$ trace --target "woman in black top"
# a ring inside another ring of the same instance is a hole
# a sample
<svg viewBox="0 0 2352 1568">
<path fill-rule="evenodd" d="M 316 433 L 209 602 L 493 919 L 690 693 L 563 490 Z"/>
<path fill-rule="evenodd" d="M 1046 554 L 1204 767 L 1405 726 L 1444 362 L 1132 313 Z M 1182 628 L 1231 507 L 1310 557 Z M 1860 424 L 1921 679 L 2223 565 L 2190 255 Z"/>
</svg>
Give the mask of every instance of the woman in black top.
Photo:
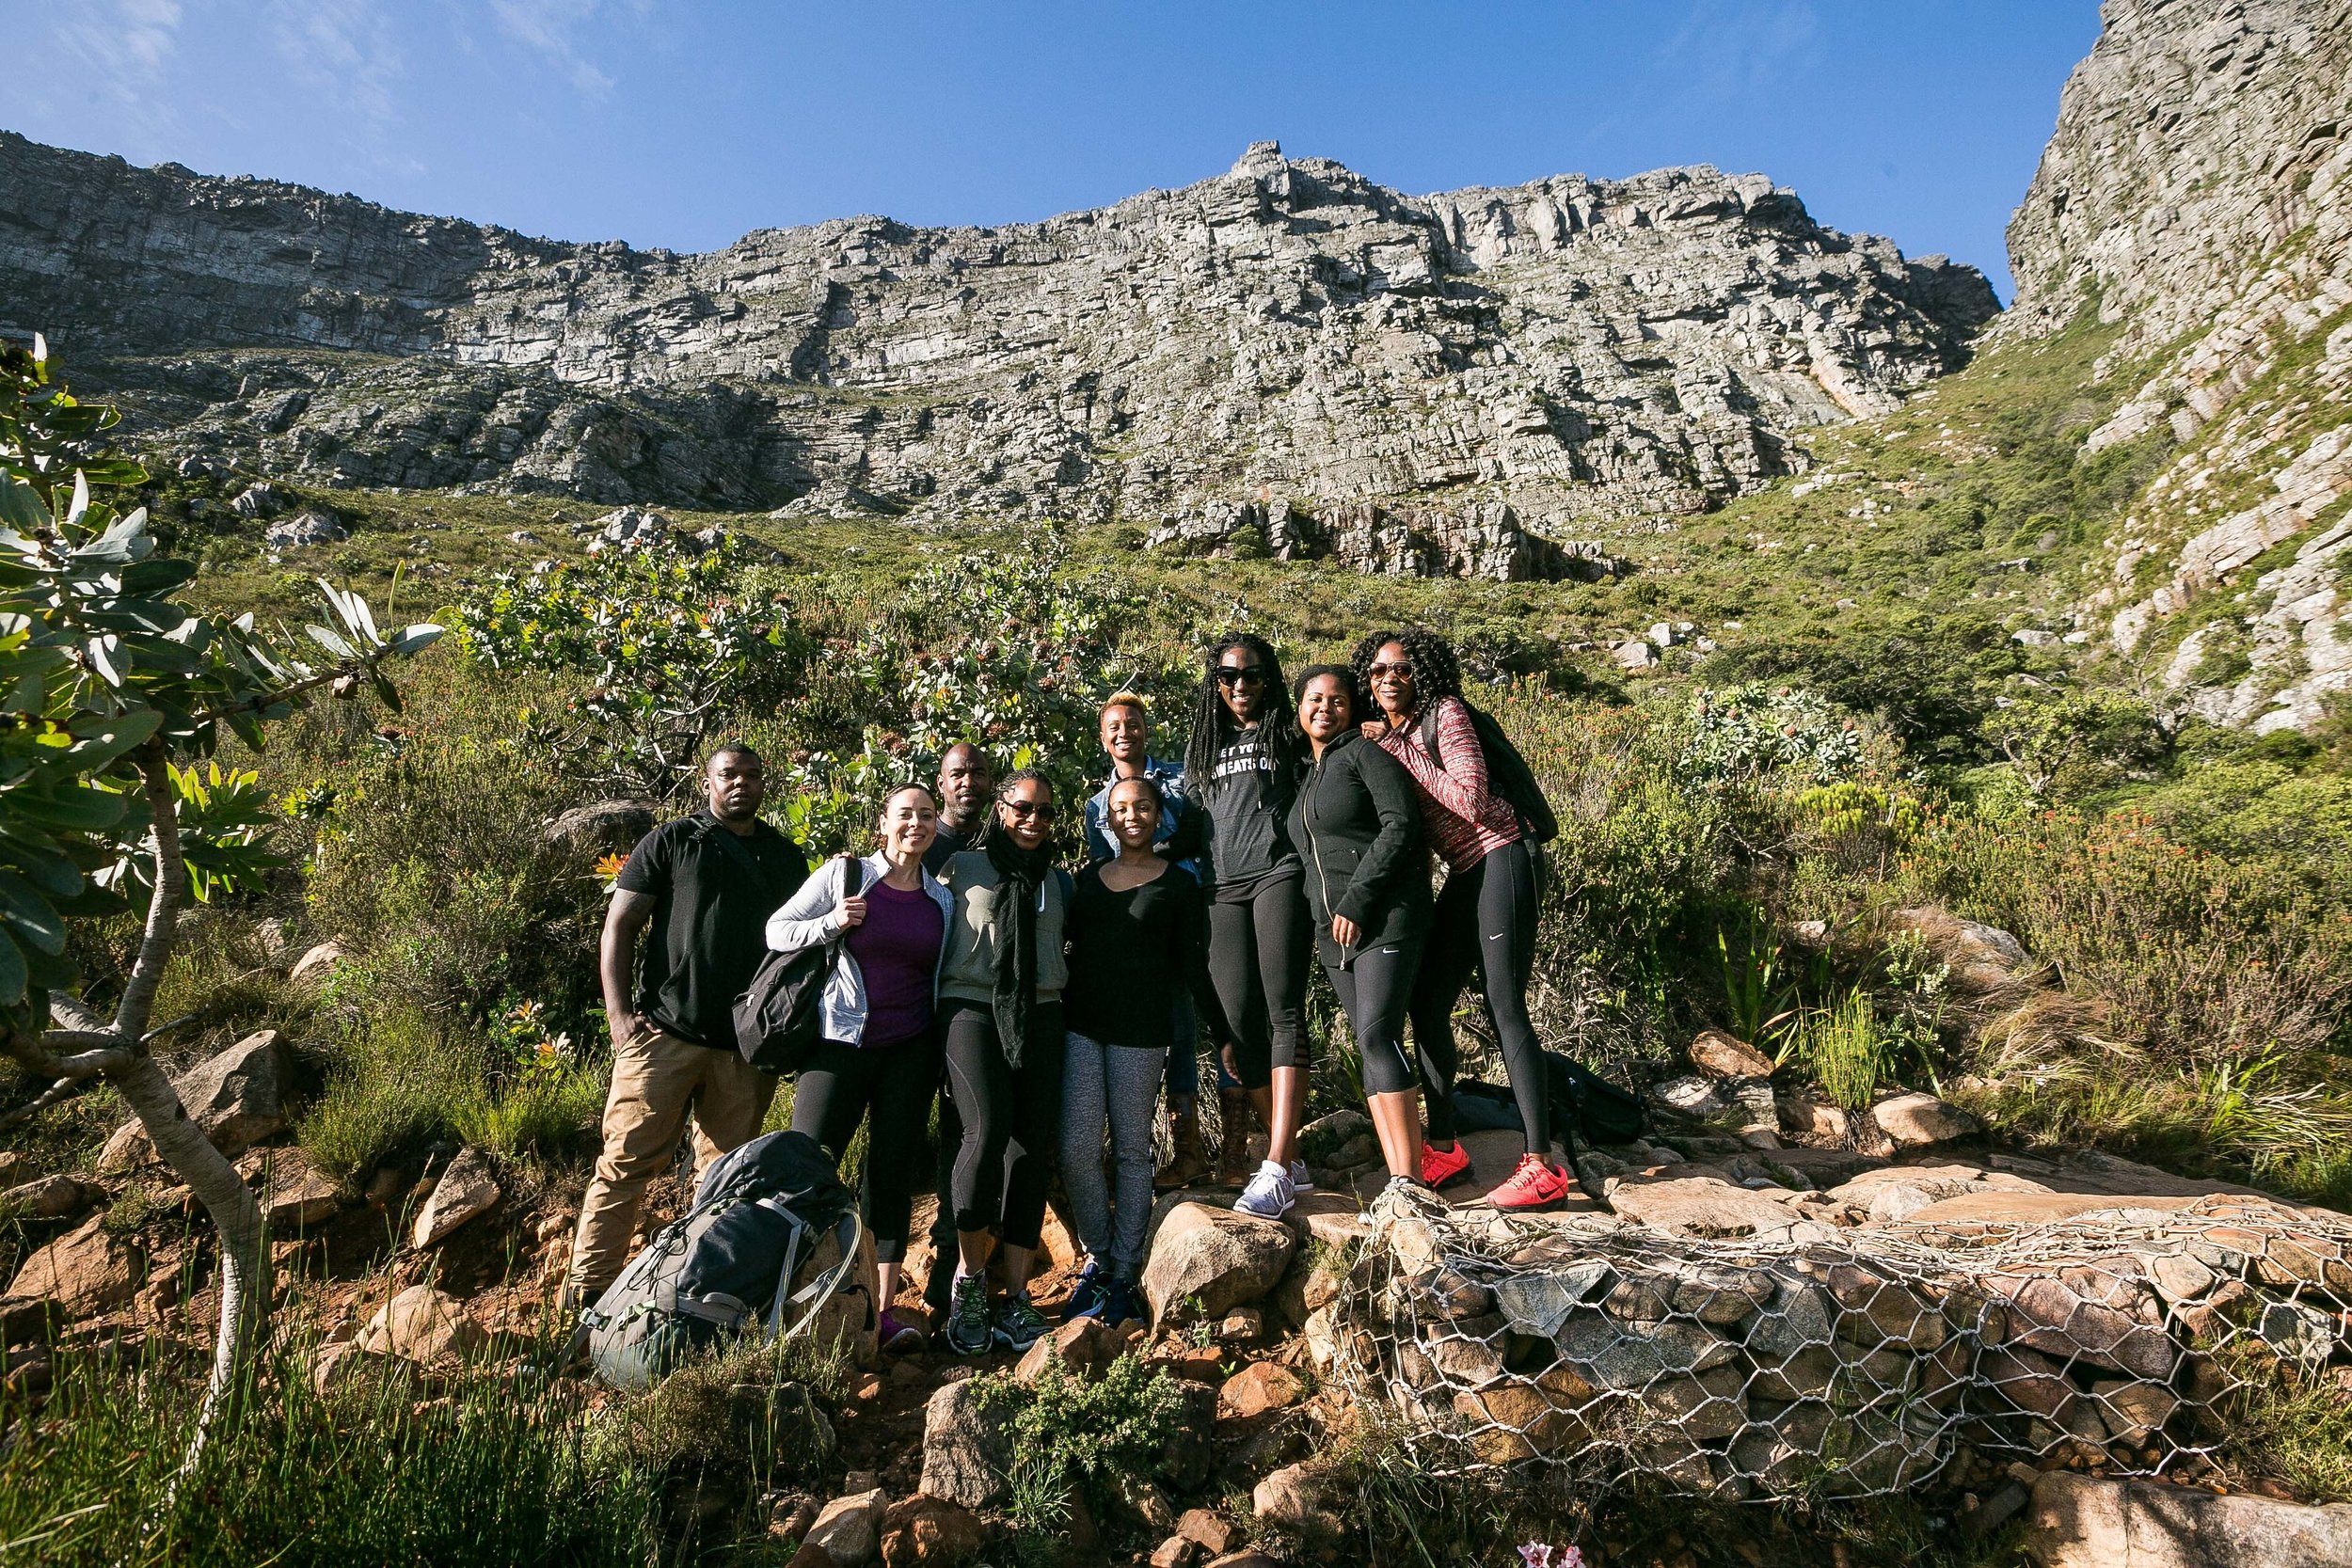
<svg viewBox="0 0 2352 1568">
<path fill-rule="evenodd" d="M 1418 1181 L 1422 1165 L 1418 1071 L 1403 1048 L 1404 1024 L 1432 901 L 1426 857 L 1421 840 L 1419 806 L 1407 772 L 1358 730 L 1353 677 L 1349 670 L 1326 664 L 1302 674 L 1297 690 L 1298 721 L 1313 756 L 1289 816 L 1290 836 L 1306 853 L 1305 895 L 1313 911 L 1320 958 L 1353 1028 L 1360 1056 L 1363 1087 L 1391 1181 Z"/>
<path fill-rule="evenodd" d="M 1069 980 L 1063 996 L 1067 1043 L 1061 1131 L 1062 1178 L 1088 1261 L 1067 1307 L 1067 1317 L 1097 1316 L 1113 1324 L 1150 1315 L 1136 1289 L 1152 1204 L 1153 1113 L 1173 1032 L 1176 996 L 1188 991 L 1218 1044 L 1225 1038 L 1203 960 L 1203 898 L 1194 876 L 1154 852 L 1163 801 L 1155 780 L 1119 780 L 1110 787 L 1105 822 L 1120 850 L 1115 859 L 1089 865 L 1078 877 L 1069 920 Z M 1107 1121 L 1117 1174 L 1116 1196 L 1105 1190 L 1101 1157 Z"/>
<path fill-rule="evenodd" d="M 1305 1097 L 1306 1063 L 1301 1022 L 1307 974 L 1308 921 L 1302 888 L 1303 864 L 1286 826 L 1300 770 L 1300 741 L 1277 657 L 1269 644 L 1248 633 L 1225 638 L 1211 653 L 1186 752 L 1185 789 L 1200 804 L 1170 853 L 1200 855 L 1210 894 L 1208 962 L 1215 990 L 1234 1038 L 1237 1073 L 1270 1132 L 1267 1155 L 1235 1204 L 1243 1212 L 1273 1219 L 1291 1209 L 1295 1192 L 1311 1185 L 1294 1148 Z"/>
</svg>

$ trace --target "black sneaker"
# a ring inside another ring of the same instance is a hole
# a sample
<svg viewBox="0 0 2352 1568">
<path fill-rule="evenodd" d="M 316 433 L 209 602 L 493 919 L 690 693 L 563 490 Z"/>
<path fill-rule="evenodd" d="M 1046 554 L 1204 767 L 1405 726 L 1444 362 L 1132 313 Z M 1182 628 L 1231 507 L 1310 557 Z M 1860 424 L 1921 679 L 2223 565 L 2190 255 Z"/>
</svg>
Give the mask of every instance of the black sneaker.
<svg viewBox="0 0 2352 1568">
<path fill-rule="evenodd" d="M 1136 1320 L 1149 1321 L 1151 1316 L 1149 1303 L 1135 1283 L 1122 1279 L 1114 1279 L 1106 1289 L 1104 1307 L 1099 1316 L 1105 1324 L 1116 1327 Z"/>
<path fill-rule="evenodd" d="M 1015 1351 L 1025 1351 L 1050 1329 L 1050 1323 L 1024 1294 L 1009 1295 L 994 1315 L 993 1337 L 996 1342 Z"/>
<path fill-rule="evenodd" d="M 946 1340 L 951 1350 L 962 1355 L 978 1355 L 986 1353 L 992 1344 L 992 1329 L 985 1281 L 977 1276 L 968 1276 L 955 1281 L 946 1334 Z"/>
<path fill-rule="evenodd" d="M 1073 1287 L 1063 1312 L 1066 1322 L 1099 1315 L 1107 1293 L 1113 1283 L 1105 1270 L 1089 1259 Z"/>
</svg>

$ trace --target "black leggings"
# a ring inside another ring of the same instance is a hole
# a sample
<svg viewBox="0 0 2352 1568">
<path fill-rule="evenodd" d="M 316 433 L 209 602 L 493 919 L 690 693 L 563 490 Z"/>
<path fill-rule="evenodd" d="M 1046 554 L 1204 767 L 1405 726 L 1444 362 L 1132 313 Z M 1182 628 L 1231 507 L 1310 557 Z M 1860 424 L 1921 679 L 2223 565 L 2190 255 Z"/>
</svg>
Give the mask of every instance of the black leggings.
<svg viewBox="0 0 2352 1568">
<path fill-rule="evenodd" d="M 929 1032 L 915 1040 L 871 1050 L 829 1040 L 820 1042 L 797 1078 L 790 1128 L 815 1138 L 838 1164 L 861 1120 L 871 1118 L 863 1188 L 865 1215 L 880 1262 L 902 1259 L 910 1226 L 913 1194 L 928 1128 L 930 1107 L 938 1086 L 939 1051 L 935 1034 Z"/>
<path fill-rule="evenodd" d="M 1324 969 L 1350 1022 L 1359 1053 L 1363 1089 L 1368 1096 L 1410 1091 L 1419 1085 L 1417 1071 L 1406 1054 L 1403 1039 L 1406 1013 L 1421 955 L 1418 940 L 1366 947 L 1355 954 L 1351 965 L 1343 969 L 1326 962 Z"/>
<path fill-rule="evenodd" d="M 949 1087 L 962 1127 L 951 1189 L 957 1229 L 969 1232 L 996 1227 L 1005 1246 L 1037 1247 L 1059 1145 L 1065 1047 L 1061 1003 L 1057 998 L 1035 1005 L 1032 1041 L 1018 1069 L 1005 1060 L 990 1004 L 958 1000 L 946 1002 L 944 1038 Z"/>
<path fill-rule="evenodd" d="M 1307 1066 L 1302 1017 L 1310 958 L 1309 918 L 1299 875 L 1260 881 L 1248 898 L 1210 903 L 1208 965 L 1217 999 L 1233 1034 L 1240 1078 L 1246 1089 L 1263 1089 L 1270 1084 L 1272 1069 Z"/>
<path fill-rule="evenodd" d="M 1428 1087 L 1426 1113 L 1429 1135 L 1441 1143 L 1455 1135 L 1451 1092 L 1459 1065 L 1451 1019 L 1454 1004 L 1474 967 L 1482 974 L 1485 998 L 1522 1119 L 1528 1150 L 1548 1156 L 1549 1147 L 1548 1085 L 1543 1053 L 1527 1010 L 1525 994 L 1534 958 L 1538 911 L 1531 853 L 1522 840 L 1492 850 L 1476 865 L 1450 873 L 1436 904 L 1409 1009 L 1422 1076 Z"/>
</svg>

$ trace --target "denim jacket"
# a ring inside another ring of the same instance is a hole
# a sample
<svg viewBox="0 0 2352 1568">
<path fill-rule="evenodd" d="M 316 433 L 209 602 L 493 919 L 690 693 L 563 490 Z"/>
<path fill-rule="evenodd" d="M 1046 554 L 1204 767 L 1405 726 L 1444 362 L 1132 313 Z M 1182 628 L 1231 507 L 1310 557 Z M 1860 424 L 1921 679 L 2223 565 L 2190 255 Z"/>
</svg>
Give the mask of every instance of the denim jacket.
<svg viewBox="0 0 2352 1568">
<path fill-rule="evenodd" d="M 1184 770 L 1182 762 L 1166 762 L 1147 757 L 1142 777 L 1153 782 L 1159 789 L 1162 805 L 1160 821 L 1154 836 L 1154 847 L 1165 847 L 1175 835 L 1185 812 L 1195 809 L 1183 791 Z M 1087 800 L 1084 810 L 1084 837 L 1089 863 L 1115 859 L 1120 847 L 1108 829 L 1107 815 L 1110 792 L 1117 781 L 1116 775 Z M 1180 863 L 1198 874 L 1196 866 L 1188 861 Z"/>
</svg>

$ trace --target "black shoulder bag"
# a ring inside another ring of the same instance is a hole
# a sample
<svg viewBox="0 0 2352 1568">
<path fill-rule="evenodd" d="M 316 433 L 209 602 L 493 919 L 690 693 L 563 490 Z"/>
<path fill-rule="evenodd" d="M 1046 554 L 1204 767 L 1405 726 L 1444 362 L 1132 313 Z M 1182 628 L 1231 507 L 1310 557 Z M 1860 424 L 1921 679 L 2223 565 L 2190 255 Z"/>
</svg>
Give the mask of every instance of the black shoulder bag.
<svg viewBox="0 0 2352 1568">
<path fill-rule="evenodd" d="M 784 1076 L 798 1072 L 822 1037 L 822 995 L 839 960 L 845 936 L 837 936 L 829 942 L 789 953 L 767 951 L 746 991 L 732 1004 L 738 1049 L 746 1062 L 760 1070 Z M 842 901 L 864 891 L 864 862 L 846 857 L 842 876 Z"/>
</svg>

